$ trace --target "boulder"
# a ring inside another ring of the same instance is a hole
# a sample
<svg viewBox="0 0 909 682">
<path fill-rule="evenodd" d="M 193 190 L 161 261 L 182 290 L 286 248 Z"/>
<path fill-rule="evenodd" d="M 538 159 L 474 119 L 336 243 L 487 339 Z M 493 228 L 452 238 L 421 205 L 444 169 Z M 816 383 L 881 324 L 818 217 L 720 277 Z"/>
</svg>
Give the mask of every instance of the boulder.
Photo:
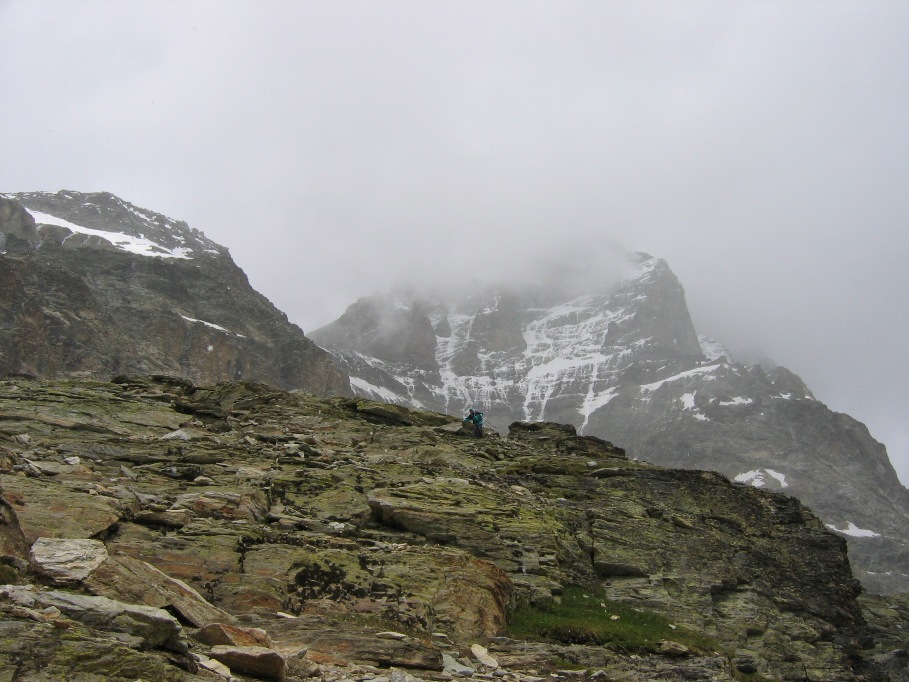
<svg viewBox="0 0 909 682">
<path fill-rule="evenodd" d="M 259 646 L 215 645 L 211 650 L 211 656 L 231 669 L 231 673 L 267 679 L 282 680 L 285 674 L 286 663 L 283 657 L 274 650 Z"/>
<path fill-rule="evenodd" d="M 214 623 L 231 623 L 236 619 L 223 610 L 212 605 L 195 590 L 182 581 L 171 577 L 149 564 L 124 554 L 118 554 L 108 558 L 83 580 L 84 586 L 94 594 L 159 608 L 167 608 L 178 614 L 182 621 L 196 627 L 202 627 Z"/>
<path fill-rule="evenodd" d="M 491 656 L 486 648 L 479 644 L 476 643 L 471 645 L 470 649 L 475 658 L 483 665 L 489 668 L 495 669 L 499 668 L 499 663 L 495 658 Z"/>
<path fill-rule="evenodd" d="M 212 646 L 219 645 L 249 647 L 255 646 L 269 648 L 273 647 L 267 632 L 260 628 L 245 628 L 223 623 L 213 623 L 201 628 L 192 634 L 192 638 L 202 643 Z"/>
<path fill-rule="evenodd" d="M 97 540 L 83 539 L 38 538 L 31 547 L 30 563 L 35 572 L 59 585 L 75 584 L 84 580 L 109 558 L 105 544 Z"/>
</svg>

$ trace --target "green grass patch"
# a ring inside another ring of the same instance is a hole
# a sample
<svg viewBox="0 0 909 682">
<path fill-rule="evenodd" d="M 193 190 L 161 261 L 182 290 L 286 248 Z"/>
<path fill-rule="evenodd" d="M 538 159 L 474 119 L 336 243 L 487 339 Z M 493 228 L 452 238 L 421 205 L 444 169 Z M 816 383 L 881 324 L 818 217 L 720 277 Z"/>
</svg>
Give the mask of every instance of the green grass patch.
<svg viewBox="0 0 909 682">
<path fill-rule="evenodd" d="M 683 644 L 694 652 L 718 651 L 718 644 L 710 638 L 682 627 L 674 626 L 670 620 L 658 614 L 635 609 L 624 604 L 607 601 L 600 591 L 576 586 L 566 587 L 560 601 L 544 607 L 522 605 L 512 611 L 509 620 L 509 630 L 512 637 L 529 640 L 554 642 L 564 644 L 581 644 L 606 646 L 627 653 L 651 653 L 657 651 L 662 640 L 670 640 Z"/>
</svg>

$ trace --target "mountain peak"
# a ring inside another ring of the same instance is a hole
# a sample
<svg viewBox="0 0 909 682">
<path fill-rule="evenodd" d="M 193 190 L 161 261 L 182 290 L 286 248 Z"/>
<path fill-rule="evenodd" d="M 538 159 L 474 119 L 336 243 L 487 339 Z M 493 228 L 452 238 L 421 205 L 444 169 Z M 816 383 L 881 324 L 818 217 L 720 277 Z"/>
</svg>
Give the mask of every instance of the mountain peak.
<svg viewBox="0 0 909 682">
<path fill-rule="evenodd" d="M 175 220 L 156 212 L 141 208 L 108 192 L 85 193 L 63 190 L 55 193 L 41 192 L 8 193 L 4 195 L 24 206 L 41 230 L 40 241 L 51 240 L 69 248 L 83 247 L 120 250 L 148 257 L 185 259 L 228 255 L 227 249 L 206 238 L 200 231 L 191 228 L 183 221 Z"/>
<path fill-rule="evenodd" d="M 861 424 L 820 404 L 799 377 L 780 366 L 770 370 L 736 363 L 720 342 L 698 337 L 689 314 L 682 285 L 666 261 L 642 252 L 628 255 L 623 279 L 607 288 L 608 278 L 577 272 L 552 286 L 505 287 L 437 305 L 426 303 L 380 317 L 376 310 L 397 311 L 391 299 L 374 298 L 368 307 L 351 307 L 340 320 L 309 335 L 331 352 L 351 376 L 351 384 L 359 395 L 456 414 L 473 405 L 484 411 L 490 428 L 503 431 L 514 421 L 549 421 L 573 425 L 581 433 L 619 443 L 632 457 L 665 466 L 713 470 L 751 485 L 774 485 L 780 476 L 788 493 L 798 496 L 835 528 L 866 528 L 876 533 L 849 538 L 856 574 L 872 589 L 883 592 L 906 591 L 909 577 L 894 558 L 909 552 L 909 492 L 901 487 L 883 449 Z M 591 284 L 587 293 L 577 293 L 577 284 Z"/>
<path fill-rule="evenodd" d="M 229 380 L 261 381 L 283 388 L 303 388 L 317 394 L 348 393 L 348 380 L 332 364 L 329 356 L 304 336 L 303 332 L 250 285 L 244 272 L 231 260 L 228 251 L 185 223 L 134 205 L 107 192 L 87 193 L 65 191 L 8 194 L 0 198 L 0 251 L 5 275 L 0 285 L 0 308 L 8 312 L 5 325 L 0 325 L 0 373 L 28 374 L 38 377 L 108 377 L 118 374 L 167 374 L 208 383 Z"/>
</svg>

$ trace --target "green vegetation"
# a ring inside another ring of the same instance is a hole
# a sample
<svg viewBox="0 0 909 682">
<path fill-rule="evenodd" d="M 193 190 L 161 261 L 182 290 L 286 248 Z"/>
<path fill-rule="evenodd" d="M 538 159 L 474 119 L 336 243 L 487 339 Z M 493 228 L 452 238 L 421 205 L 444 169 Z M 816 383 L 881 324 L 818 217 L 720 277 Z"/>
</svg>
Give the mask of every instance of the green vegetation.
<svg viewBox="0 0 909 682">
<path fill-rule="evenodd" d="M 19 584 L 21 580 L 21 574 L 12 567 L 5 565 L 0 565 L 0 584 L 6 585 L 9 584 Z"/>
<path fill-rule="evenodd" d="M 694 650 L 711 651 L 718 649 L 717 643 L 707 637 L 672 624 L 670 620 L 655 613 L 637 610 L 623 604 L 608 601 L 599 590 L 570 586 L 565 589 L 560 602 L 541 607 L 526 605 L 519 606 L 510 614 L 509 629 L 512 637 L 566 644 L 604 645 L 626 653 L 644 653 L 657 651 L 661 641 L 672 640 Z"/>
<path fill-rule="evenodd" d="M 759 673 L 743 673 L 733 668 L 732 673 L 734 679 L 741 682 L 778 682 L 778 678 L 774 678 L 768 677 Z"/>
</svg>

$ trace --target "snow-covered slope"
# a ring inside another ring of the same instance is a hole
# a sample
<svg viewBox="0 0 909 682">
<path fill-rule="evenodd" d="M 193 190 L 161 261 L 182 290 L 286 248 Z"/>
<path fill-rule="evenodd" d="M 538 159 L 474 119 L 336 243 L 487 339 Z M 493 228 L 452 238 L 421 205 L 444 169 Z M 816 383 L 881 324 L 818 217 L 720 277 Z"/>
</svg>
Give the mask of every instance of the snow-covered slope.
<svg viewBox="0 0 909 682">
<path fill-rule="evenodd" d="M 664 262 L 639 253 L 633 257 L 632 273 L 612 291 L 576 296 L 554 304 L 538 305 L 539 295 L 489 292 L 486 296 L 448 304 L 427 301 L 410 294 L 362 299 L 336 322 L 309 335 L 343 358 L 360 390 L 372 396 L 454 413 L 476 405 L 502 426 L 513 420 L 563 421 L 583 427 L 591 415 L 609 402 L 629 369 L 639 373 L 658 361 L 665 370 L 705 360 L 685 307 L 683 290 Z M 400 357 L 398 340 L 416 336 L 415 326 L 425 320 L 430 324 L 434 337 L 407 357 Z M 656 318 L 649 309 L 655 301 L 666 313 Z M 387 350 L 396 349 L 394 358 Z"/>
<path fill-rule="evenodd" d="M 796 375 L 781 367 L 769 369 L 735 363 L 720 343 L 697 335 L 689 317 L 683 289 L 665 261 L 635 253 L 629 275 L 611 290 L 556 298 L 552 292 L 493 291 L 452 302 L 433 301 L 408 293 L 359 300 L 337 321 L 309 335 L 332 352 L 351 376 L 353 389 L 363 396 L 457 414 L 473 406 L 485 412 L 490 426 L 504 433 L 511 421 L 551 421 L 572 424 L 582 433 L 607 439 L 626 449 L 631 457 L 673 467 L 715 470 L 744 484 L 760 486 L 799 496 L 836 532 L 849 540 L 859 576 L 876 591 L 909 591 L 909 493 L 900 484 L 883 448 L 862 424 L 821 404 Z"/>
<path fill-rule="evenodd" d="M 171 219 L 165 216 L 136 206 L 109 193 L 104 192 L 87 194 L 62 190 L 56 193 L 40 192 L 0 194 L 22 204 L 39 226 L 61 228 L 61 244 L 66 248 L 82 246 L 88 242 L 97 247 L 107 247 L 143 256 L 164 258 L 187 259 L 196 257 L 226 255 L 228 250 L 203 236 L 201 232 L 190 228 L 185 222 Z"/>
</svg>

